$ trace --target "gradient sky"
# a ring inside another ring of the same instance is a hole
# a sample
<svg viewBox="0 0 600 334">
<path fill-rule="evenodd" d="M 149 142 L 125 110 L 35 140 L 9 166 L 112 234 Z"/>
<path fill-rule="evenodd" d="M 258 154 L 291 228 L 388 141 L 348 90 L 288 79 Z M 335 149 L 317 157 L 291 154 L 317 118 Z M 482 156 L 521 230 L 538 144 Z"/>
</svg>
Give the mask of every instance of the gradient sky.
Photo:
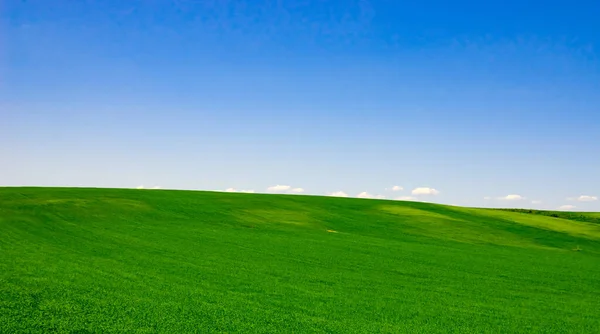
<svg viewBox="0 0 600 334">
<path fill-rule="evenodd" d="M 115 1 L 5 0 L 0 3 L 0 185 L 83 186 L 223 190 L 229 188 L 262 192 L 275 185 L 303 188 L 305 194 L 325 194 L 341 191 L 353 197 L 362 192 L 394 198 L 412 196 L 421 200 L 468 206 L 510 206 L 552 209 L 571 204 L 574 210 L 600 211 L 600 111 L 600 2 L 596 1 L 477 1 L 216 1 Z M 411 195 L 417 187 L 434 188 L 437 195 Z"/>
</svg>

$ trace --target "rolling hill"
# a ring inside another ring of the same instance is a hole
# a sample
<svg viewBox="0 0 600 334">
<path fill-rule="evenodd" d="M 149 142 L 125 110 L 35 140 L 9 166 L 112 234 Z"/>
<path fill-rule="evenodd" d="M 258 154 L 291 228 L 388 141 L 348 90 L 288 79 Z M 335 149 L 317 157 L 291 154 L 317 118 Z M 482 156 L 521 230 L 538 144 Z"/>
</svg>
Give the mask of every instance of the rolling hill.
<svg viewBox="0 0 600 334">
<path fill-rule="evenodd" d="M 156 190 L 57 188 L 0 188 L 0 333 L 46 333 L 53 332 L 94 333 L 280 332 L 409 333 L 529 332 L 584 333 L 600 332 L 600 225 L 597 214 L 479 209 L 410 202 L 325 197 Z"/>
</svg>

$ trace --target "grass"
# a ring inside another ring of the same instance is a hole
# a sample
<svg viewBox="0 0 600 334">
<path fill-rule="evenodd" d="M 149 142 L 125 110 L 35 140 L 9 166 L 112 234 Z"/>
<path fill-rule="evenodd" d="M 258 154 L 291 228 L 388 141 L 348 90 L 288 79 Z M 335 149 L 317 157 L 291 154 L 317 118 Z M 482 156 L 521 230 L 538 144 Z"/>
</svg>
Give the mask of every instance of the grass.
<svg viewBox="0 0 600 334">
<path fill-rule="evenodd" d="M 551 214 L 454 207 L 422 203 L 321 197 L 175 191 L 49 188 L 0 188 L 0 333 L 101 333 L 272 332 L 443 333 L 555 332 L 592 333 L 600 331 L 600 227 L 593 213 L 584 219 L 585 214 Z"/>
<path fill-rule="evenodd" d="M 503 210 L 511 212 L 527 213 L 529 214 L 546 216 L 578 221 L 591 223 L 600 224 L 600 213 L 588 212 L 576 212 L 554 211 L 539 210 L 519 209 L 503 209 Z"/>
</svg>

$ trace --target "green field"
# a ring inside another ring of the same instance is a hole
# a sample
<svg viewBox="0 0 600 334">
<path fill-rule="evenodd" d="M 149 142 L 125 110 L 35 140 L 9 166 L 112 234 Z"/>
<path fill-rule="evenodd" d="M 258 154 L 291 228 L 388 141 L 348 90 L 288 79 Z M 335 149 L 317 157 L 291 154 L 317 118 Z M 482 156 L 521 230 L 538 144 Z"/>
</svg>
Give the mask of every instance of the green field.
<svg viewBox="0 0 600 334">
<path fill-rule="evenodd" d="M 600 333 L 600 225 L 597 214 L 560 214 L 463 208 L 423 203 L 324 197 L 153 190 L 41 188 L 0 188 L 0 333 L 124 333 L 250 332 L 263 333 L 319 332 L 351 333 L 528 333 Z"/>
</svg>

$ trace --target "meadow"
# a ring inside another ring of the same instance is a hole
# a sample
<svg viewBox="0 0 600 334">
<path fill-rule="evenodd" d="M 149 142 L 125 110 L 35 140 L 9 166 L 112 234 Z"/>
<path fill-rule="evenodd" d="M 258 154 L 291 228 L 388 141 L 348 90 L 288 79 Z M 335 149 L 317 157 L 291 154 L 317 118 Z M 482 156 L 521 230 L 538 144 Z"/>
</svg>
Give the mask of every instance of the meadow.
<svg viewBox="0 0 600 334">
<path fill-rule="evenodd" d="M 187 333 L 191 332 L 320 333 L 600 333 L 600 214 L 481 209 L 412 202 L 327 197 L 159 190 L 61 188 L 16 188 L 0 188 L 0 333 Z"/>
</svg>

